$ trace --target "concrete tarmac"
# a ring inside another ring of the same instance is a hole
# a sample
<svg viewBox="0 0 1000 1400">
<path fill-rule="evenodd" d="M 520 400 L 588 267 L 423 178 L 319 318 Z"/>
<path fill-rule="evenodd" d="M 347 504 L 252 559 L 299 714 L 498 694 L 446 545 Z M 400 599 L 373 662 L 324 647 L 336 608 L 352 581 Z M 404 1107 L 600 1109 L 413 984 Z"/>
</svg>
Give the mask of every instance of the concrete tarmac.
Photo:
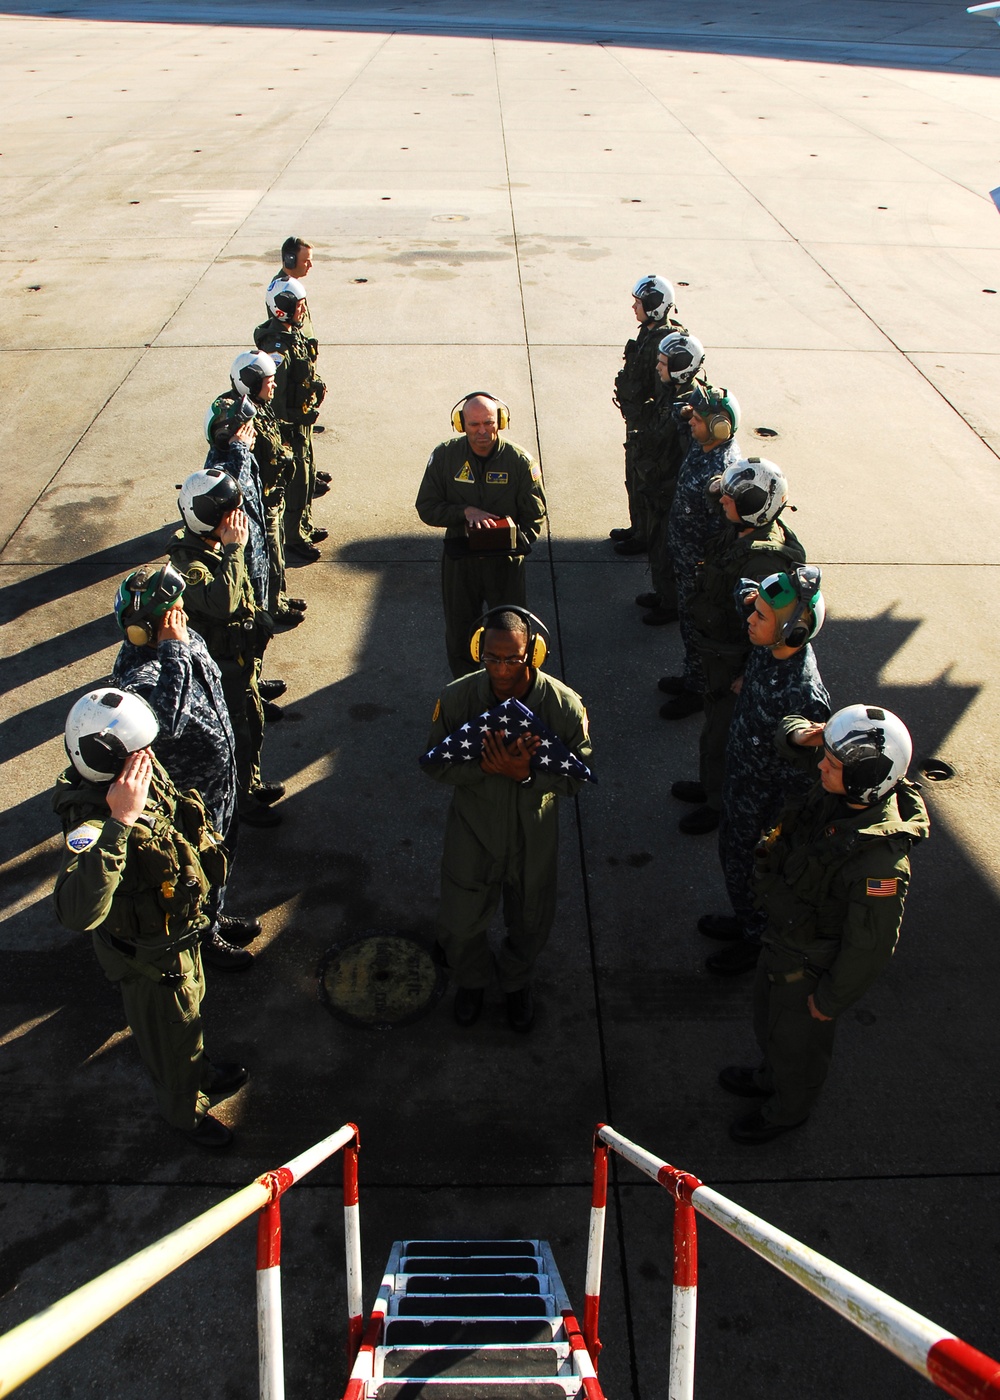
<svg viewBox="0 0 1000 1400">
<path fill-rule="evenodd" d="M 996 371 L 1000 342 L 1000 218 L 987 193 L 1000 183 L 1000 30 L 936 0 L 703 5 L 680 14 L 650 3 L 348 6 L 67 1 L 57 9 L 13 2 L 3 10 L 0 349 L 4 450 L 0 611 L 4 626 L 0 1075 L 0 1327 L 3 1331 L 350 1119 L 359 1122 L 366 1310 L 395 1237 L 536 1234 L 551 1239 L 573 1301 L 582 1311 L 591 1131 L 602 1119 L 997 1356 L 997 848 L 998 651 L 993 603 L 1000 558 Z M 637 277 L 656 270 L 675 282 L 681 318 L 708 346 L 708 372 L 743 404 L 742 449 L 778 460 L 791 482 L 795 530 L 823 571 L 830 616 L 816 651 L 835 704 L 877 700 L 907 719 L 919 759 L 942 757 L 956 776 L 926 787 L 934 837 L 917 855 L 902 937 L 890 969 L 841 1025 L 832 1076 L 808 1126 L 761 1149 L 736 1148 L 725 1129 L 746 1108 L 715 1085 L 721 1065 L 753 1061 L 748 979 L 710 979 L 696 917 L 726 907 L 713 837 L 682 837 L 669 783 L 696 774 L 697 721 L 660 721 L 656 677 L 678 666 L 677 628 L 645 628 L 632 597 L 649 586 L 643 562 L 614 556 L 606 531 L 625 522 L 620 419 L 610 400 Z M 280 829 L 243 835 L 232 902 L 265 922 L 249 974 L 209 974 L 208 1045 L 251 1066 L 252 1083 L 218 1109 L 238 1138 L 221 1159 L 186 1148 L 159 1122 L 114 989 L 101 976 L 88 943 L 56 925 L 49 896 L 62 845 L 48 804 L 71 700 L 110 672 L 117 645 L 109 604 L 126 569 L 162 556 L 176 519 L 176 485 L 204 460 L 203 414 L 263 315 L 263 292 L 291 232 L 315 244 L 308 289 L 329 394 L 316 456 L 334 482 L 314 514 L 332 533 L 321 563 L 289 571 L 309 618 L 268 650 L 267 673 L 288 680 L 284 721 L 266 736 L 265 775 L 289 785 Z M 590 709 L 599 784 L 563 805 L 559 921 L 537 974 L 538 1022 L 529 1038 L 510 1033 L 495 989 L 476 1028 L 459 1031 L 444 1000 L 424 1019 L 390 1032 L 350 1028 L 319 1003 L 316 969 L 330 945 L 368 928 L 432 934 L 446 795 L 416 768 L 445 668 L 438 587 L 440 540 L 412 510 L 423 466 L 459 395 L 486 386 L 508 401 L 513 439 L 540 456 L 550 505 L 549 529 L 529 562 L 529 602 L 553 626 L 552 670 L 581 692 Z M 697 1382 L 702 1400 L 925 1395 L 926 1382 L 704 1223 Z M 252 1226 L 247 1224 L 24 1386 L 25 1397 L 247 1397 L 256 1387 Z M 670 1200 L 624 1167 L 608 1215 L 601 1379 L 618 1399 L 664 1393 L 670 1300 Z M 331 1165 L 294 1190 L 285 1207 L 286 1369 L 290 1396 L 336 1395 L 345 1377 L 339 1169 Z"/>
</svg>

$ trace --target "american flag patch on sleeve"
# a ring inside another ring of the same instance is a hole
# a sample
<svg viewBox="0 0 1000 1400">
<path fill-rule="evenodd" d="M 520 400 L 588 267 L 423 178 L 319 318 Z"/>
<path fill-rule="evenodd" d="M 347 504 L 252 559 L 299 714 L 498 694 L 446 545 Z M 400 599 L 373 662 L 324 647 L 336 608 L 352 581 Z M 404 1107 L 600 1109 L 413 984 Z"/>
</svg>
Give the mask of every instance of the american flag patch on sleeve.
<svg viewBox="0 0 1000 1400">
<path fill-rule="evenodd" d="M 866 883 L 866 894 L 870 897 L 891 897 L 896 895 L 898 891 L 899 878 L 885 879 L 877 879 L 867 878 Z"/>
</svg>

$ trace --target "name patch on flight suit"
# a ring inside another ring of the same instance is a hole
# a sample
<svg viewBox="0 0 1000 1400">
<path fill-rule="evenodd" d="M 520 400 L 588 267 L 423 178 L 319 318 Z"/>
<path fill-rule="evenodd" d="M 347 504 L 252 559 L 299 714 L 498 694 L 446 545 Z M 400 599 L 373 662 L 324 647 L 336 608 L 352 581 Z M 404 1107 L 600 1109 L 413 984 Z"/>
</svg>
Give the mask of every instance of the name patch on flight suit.
<svg viewBox="0 0 1000 1400">
<path fill-rule="evenodd" d="M 72 831 L 66 836 L 66 846 L 75 853 L 80 853 L 93 846 L 101 834 L 101 828 L 90 823 L 83 823 Z"/>
<path fill-rule="evenodd" d="M 457 482 L 469 484 L 474 484 L 475 479 L 467 460 L 461 469 L 453 479 Z"/>
<path fill-rule="evenodd" d="M 509 482 L 509 473 L 505 471 L 487 471 L 485 479 L 487 485 L 507 485 Z"/>
</svg>

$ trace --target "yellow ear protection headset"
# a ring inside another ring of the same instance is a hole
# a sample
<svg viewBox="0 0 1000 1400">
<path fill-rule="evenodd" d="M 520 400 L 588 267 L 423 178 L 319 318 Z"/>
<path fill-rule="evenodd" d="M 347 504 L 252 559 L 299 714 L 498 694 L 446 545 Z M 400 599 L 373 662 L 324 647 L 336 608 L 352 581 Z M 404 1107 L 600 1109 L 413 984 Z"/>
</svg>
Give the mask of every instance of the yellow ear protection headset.
<svg viewBox="0 0 1000 1400">
<path fill-rule="evenodd" d="M 509 425 L 510 413 L 508 406 L 494 394 L 488 391 L 474 391 L 463 396 L 454 406 L 451 412 L 451 422 L 455 433 L 464 433 L 466 429 L 464 414 L 464 406 L 472 397 L 484 397 L 496 404 L 498 431 L 505 431 Z"/>
<path fill-rule="evenodd" d="M 117 622 L 129 641 L 136 646 L 148 646 L 154 642 L 163 615 L 183 595 L 185 584 L 183 576 L 170 565 L 163 566 L 147 565 L 133 572 L 120 585 L 115 600 L 114 609 Z"/>
<path fill-rule="evenodd" d="M 470 652 L 473 660 L 478 664 L 482 664 L 482 649 L 485 632 L 493 624 L 493 620 L 505 613 L 513 613 L 525 621 L 528 627 L 527 657 L 529 666 L 533 669 L 539 669 L 543 664 L 548 653 L 547 643 L 549 636 L 547 629 L 538 617 L 519 605 L 502 604 L 485 612 L 476 624 L 470 642 Z"/>
<path fill-rule="evenodd" d="M 825 603 L 820 592 L 821 572 L 817 565 L 800 565 L 790 572 L 779 572 L 764 580 L 759 586 L 759 593 L 776 612 L 793 604 L 797 604 L 795 612 L 783 623 L 778 641 L 771 648 L 785 646 L 798 649 L 819 632 L 825 618 Z"/>
<path fill-rule="evenodd" d="M 710 436 L 718 443 L 724 443 L 732 438 L 739 424 L 739 406 L 726 389 L 716 390 L 706 383 L 698 385 L 692 397 L 691 408 L 705 419 Z"/>
</svg>

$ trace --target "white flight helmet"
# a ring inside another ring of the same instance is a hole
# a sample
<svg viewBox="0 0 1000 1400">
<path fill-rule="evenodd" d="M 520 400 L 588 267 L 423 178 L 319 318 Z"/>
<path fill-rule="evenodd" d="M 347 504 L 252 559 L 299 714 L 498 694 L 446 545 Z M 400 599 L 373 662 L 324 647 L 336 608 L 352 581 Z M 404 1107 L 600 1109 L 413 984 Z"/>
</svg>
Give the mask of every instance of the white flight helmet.
<svg viewBox="0 0 1000 1400">
<path fill-rule="evenodd" d="M 271 315 L 279 321 L 289 324 L 293 323 L 295 310 L 298 303 L 306 300 L 306 292 L 302 283 L 293 277 L 285 279 L 276 279 L 269 285 L 266 295 L 266 304 Z"/>
<path fill-rule="evenodd" d="M 207 468 L 195 472 L 188 476 L 181 487 L 178 504 L 181 515 L 189 530 L 196 535 L 208 535 L 219 525 L 225 515 L 241 506 L 243 497 L 241 489 L 236 481 L 229 473 L 218 468 Z"/>
<path fill-rule="evenodd" d="M 674 303 L 674 288 L 669 281 L 655 274 L 650 274 L 639 279 L 632 290 L 632 296 L 640 301 L 648 320 L 658 322 L 663 320 Z"/>
<path fill-rule="evenodd" d="M 265 380 L 275 375 L 277 367 L 273 357 L 259 351 L 241 353 L 234 361 L 230 370 L 230 378 L 237 393 L 252 399 L 257 398 Z"/>
<path fill-rule="evenodd" d="M 887 795 L 905 775 L 912 756 L 912 740 L 904 724 L 895 714 L 879 707 L 856 704 L 837 711 L 826 724 L 823 736 L 824 745 L 843 765 L 843 781 L 846 795 L 850 800 L 870 805 Z"/>
<path fill-rule="evenodd" d="M 667 358 L 670 379 L 679 385 L 687 385 L 693 380 L 704 364 L 706 352 L 701 342 L 695 336 L 681 332 L 672 332 L 661 340 L 658 349 L 660 354 Z"/>
<path fill-rule="evenodd" d="M 720 494 L 731 497 L 744 524 L 756 527 L 770 524 L 787 504 L 788 490 L 786 478 L 780 468 L 770 460 L 752 457 L 740 460 L 726 469 L 721 478 Z"/>
<path fill-rule="evenodd" d="M 98 783 L 113 781 L 119 774 L 128 755 L 153 744 L 160 729 L 155 714 L 147 702 L 137 695 L 114 688 L 108 687 L 91 691 L 72 706 L 65 727 L 65 745 L 72 764 L 83 777 Z"/>
</svg>

